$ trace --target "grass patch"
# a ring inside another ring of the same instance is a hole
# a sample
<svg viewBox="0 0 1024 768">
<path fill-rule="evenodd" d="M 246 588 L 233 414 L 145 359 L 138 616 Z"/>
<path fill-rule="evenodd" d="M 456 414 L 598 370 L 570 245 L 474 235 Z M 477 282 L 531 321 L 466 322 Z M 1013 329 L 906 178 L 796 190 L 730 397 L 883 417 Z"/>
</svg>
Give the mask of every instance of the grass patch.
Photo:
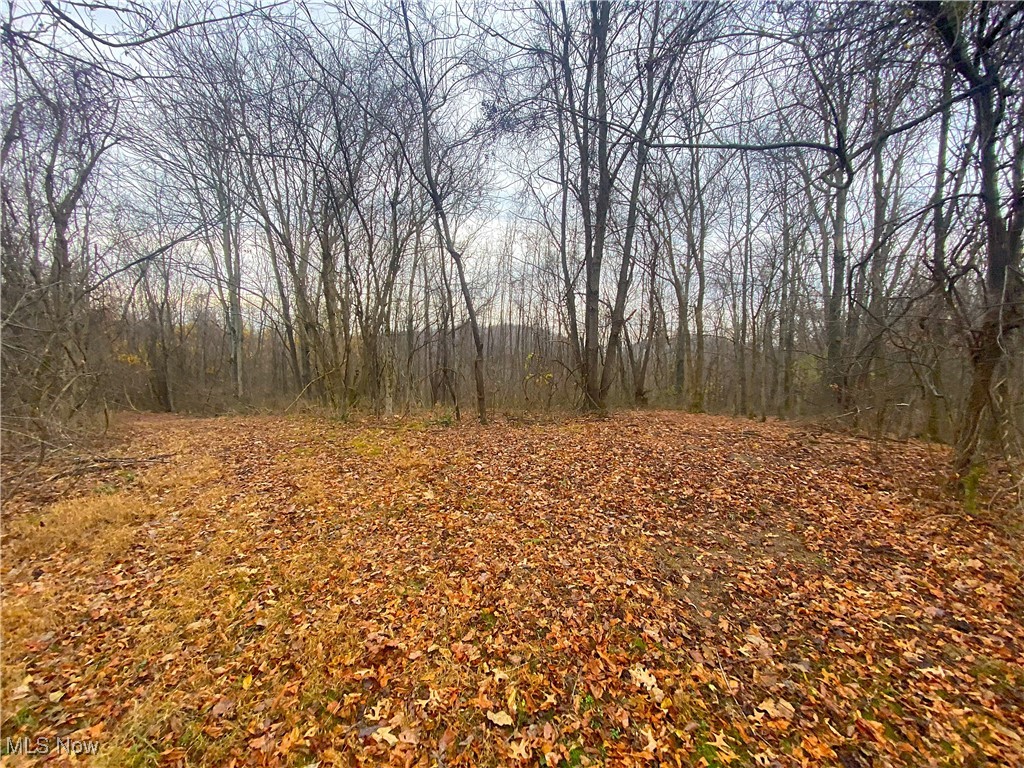
<svg viewBox="0 0 1024 768">
<path fill-rule="evenodd" d="M 364 458 L 370 458 L 382 456 L 391 446 L 392 438 L 379 431 L 368 431 L 359 433 L 349 438 L 348 447 L 357 455 Z"/>
<path fill-rule="evenodd" d="M 93 497 L 83 497 L 55 504 L 40 513 L 21 517 L 12 522 L 7 532 L 13 553 L 18 557 L 47 554 L 55 550 L 65 548 L 72 551 L 84 551 L 92 555 L 119 555 L 131 544 L 138 523 L 154 517 L 155 509 L 133 493 L 116 490 Z"/>
</svg>

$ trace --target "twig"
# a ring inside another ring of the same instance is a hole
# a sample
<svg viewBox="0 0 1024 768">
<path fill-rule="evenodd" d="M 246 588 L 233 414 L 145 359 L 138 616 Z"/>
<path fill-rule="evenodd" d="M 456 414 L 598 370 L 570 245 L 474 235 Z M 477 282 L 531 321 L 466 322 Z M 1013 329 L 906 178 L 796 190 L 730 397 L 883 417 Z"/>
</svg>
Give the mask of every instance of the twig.
<svg viewBox="0 0 1024 768">
<path fill-rule="evenodd" d="M 73 463 L 80 465 L 75 468 L 59 472 L 47 478 L 47 482 L 67 477 L 119 468 L 167 462 L 171 454 L 164 454 L 146 458 L 86 458 L 75 459 Z"/>
</svg>

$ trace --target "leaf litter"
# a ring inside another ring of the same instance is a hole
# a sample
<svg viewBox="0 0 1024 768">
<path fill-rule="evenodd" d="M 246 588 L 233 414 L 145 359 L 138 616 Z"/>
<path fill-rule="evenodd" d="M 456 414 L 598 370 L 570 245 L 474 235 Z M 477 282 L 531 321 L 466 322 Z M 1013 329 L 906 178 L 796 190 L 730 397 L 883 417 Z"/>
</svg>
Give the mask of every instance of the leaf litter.
<svg viewBox="0 0 1024 768">
<path fill-rule="evenodd" d="M 171 457 L 107 492 L 102 479 L 64 500 L 10 505 L 3 538 L 3 738 L 73 737 L 100 741 L 99 765 L 842 765 L 1015 765 L 1024 753 L 1024 678 L 1020 549 L 1012 535 L 963 513 L 936 489 L 945 450 L 922 443 L 876 443 L 789 425 L 670 413 L 623 413 L 608 419 L 443 428 L 427 424 L 349 425 L 303 417 L 140 420 L 125 450 Z M 43 759 L 7 755 L 11 765 Z"/>
</svg>

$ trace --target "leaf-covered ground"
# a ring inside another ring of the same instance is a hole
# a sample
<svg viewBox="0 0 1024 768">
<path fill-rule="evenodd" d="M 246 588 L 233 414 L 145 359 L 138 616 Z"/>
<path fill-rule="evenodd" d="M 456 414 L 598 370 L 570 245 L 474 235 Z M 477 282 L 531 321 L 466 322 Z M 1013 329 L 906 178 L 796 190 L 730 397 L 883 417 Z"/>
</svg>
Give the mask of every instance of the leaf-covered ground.
<svg viewBox="0 0 1024 768">
<path fill-rule="evenodd" d="M 100 741 L 99 765 L 748 765 L 1011 765 L 1024 763 L 1024 590 L 1019 547 L 998 529 L 966 516 L 938 490 L 945 454 L 924 444 L 877 443 L 786 425 L 677 414 L 631 414 L 535 425 L 354 427 L 308 418 L 146 419 L 135 424 L 124 455 L 169 455 L 163 462 L 87 476 L 77 493 L 47 504 L 8 503 L 3 545 L 3 738 L 67 735 Z"/>
</svg>

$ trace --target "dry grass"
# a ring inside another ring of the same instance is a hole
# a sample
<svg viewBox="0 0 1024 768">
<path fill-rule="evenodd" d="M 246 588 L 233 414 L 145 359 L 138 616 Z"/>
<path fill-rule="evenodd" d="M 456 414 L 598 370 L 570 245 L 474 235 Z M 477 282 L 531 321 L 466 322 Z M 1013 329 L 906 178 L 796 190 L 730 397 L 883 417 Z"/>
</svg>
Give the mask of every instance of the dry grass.
<svg viewBox="0 0 1024 768">
<path fill-rule="evenodd" d="M 111 493 L 101 490 L 97 495 L 57 503 L 37 513 L 19 517 L 6 527 L 5 534 L 9 542 L 11 555 L 16 558 L 41 555 L 58 550 L 92 557 L 117 556 L 124 553 L 136 534 L 138 526 L 155 515 L 154 507 L 134 493 L 117 491 Z"/>
</svg>

